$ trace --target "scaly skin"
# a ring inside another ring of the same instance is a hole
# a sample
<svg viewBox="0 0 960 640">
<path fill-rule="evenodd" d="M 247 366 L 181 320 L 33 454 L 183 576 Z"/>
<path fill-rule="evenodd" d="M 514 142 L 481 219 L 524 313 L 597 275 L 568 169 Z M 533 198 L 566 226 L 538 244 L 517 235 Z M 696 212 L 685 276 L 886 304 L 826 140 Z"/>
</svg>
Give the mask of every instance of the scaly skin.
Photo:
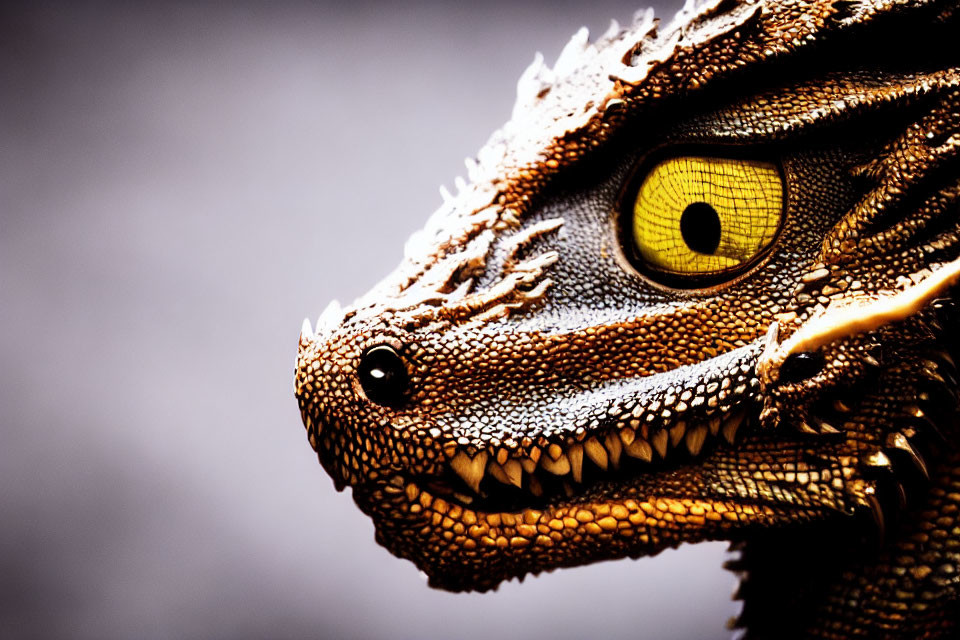
<svg viewBox="0 0 960 640">
<path fill-rule="evenodd" d="M 335 304 L 301 334 L 295 388 L 311 445 L 339 488 L 352 485 L 355 501 L 375 522 L 378 542 L 426 572 L 433 586 L 453 590 L 486 590 L 511 577 L 611 558 L 651 555 L 682 542 L 729 538 L 742 550 L 741 624 L 750 638 L 947 638 L 960 634 L 956 600 L 960 592 L 960 455 L 954 451 L 957 400 L 953 287 L 960 274 L 960 88 L 957 2 L 743 2 L 728 0 L 686 9 L 665 29 L 644 13 L 626 30 L 615 26 L 592 46 L 578 33 L 551 71 L 538 62 L 522 77 L 512 119 L 467 166 L 471 177 L 408 244 L 406 261 L 371 293 L 345 310 Z M 638 271 L 625 248 L 624 200 L 647 158 L 691 149 L 707 155 L 747 155 L 779 165 L 785 188 L 783 224 L 770 250 L 735 278 L 700 288 L 663 286 Z M 369 391 L 370 348 L 386 344 L 394 378 Z"/>
</svg>

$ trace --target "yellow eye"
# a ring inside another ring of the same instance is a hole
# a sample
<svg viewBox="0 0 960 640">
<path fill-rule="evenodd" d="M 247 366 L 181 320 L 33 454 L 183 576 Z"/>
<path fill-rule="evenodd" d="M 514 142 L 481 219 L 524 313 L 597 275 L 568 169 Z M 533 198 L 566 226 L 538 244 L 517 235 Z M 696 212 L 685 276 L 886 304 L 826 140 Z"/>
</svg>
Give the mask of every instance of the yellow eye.
<svg viewBox="0 0 960 640">
<path fill-rule="evenodd" d="M 777 166 L 772 163 L 730 158 L 683 156 L 662 160 L 647 173 L 639 187 L 632 209 L 632 232 L 635 251 L 646 269 L 669 276 L 707 276 L 727 273 L 746 266 L 772 242 L 781 223 L 784 198 L 781 174 Z"/>
</svg>

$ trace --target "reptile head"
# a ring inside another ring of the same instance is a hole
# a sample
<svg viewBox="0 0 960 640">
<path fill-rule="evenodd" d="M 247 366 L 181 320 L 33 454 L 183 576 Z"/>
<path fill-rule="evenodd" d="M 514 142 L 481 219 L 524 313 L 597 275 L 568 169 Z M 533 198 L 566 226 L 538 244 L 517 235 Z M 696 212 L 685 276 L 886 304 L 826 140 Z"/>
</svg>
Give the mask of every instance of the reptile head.
<svg viewBox="0 0 960 640">
<path fill-rule="evenodd" d="M 615 25 L 596 43 L 577 33 L 551 71 L 538 58 L 521 79 L 513 117 L 468 164 L 469 178 L 407 245 L 405 262 L 376 289 L 344 310 L 335 304 L 301 334 L 295 388 L 311 444 L 338 487 L 351 486 L 358 505 L 375 520 L 378 541 L 427 572 L 433 585 L 455 590 L 490 588 L 512 576 L 607 558 L 647 555 L 684 541 L 747 536 L 767 527 L 885 512 L 886 485 L 899 489 L 950 417 L 937 409 L 955 387 L 948 338 L 951 287 L 958 273 L 960 73 L 950 44 L 957 20 L 937 3 L 723 1 L 685 8 L 667 28 L 644 12 L 625 30 Z M 900 41 L 895 59 L 887 43 L 894 34 Z"/>
</svg>

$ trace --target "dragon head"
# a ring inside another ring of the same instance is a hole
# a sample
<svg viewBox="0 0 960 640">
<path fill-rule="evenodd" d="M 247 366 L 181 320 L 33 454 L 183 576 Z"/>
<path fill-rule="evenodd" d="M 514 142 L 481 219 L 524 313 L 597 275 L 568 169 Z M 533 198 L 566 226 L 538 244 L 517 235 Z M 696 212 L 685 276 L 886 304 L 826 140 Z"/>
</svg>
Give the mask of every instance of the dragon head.
<svg viewBox="0 0 960 640">
<path fill-rule="evenodd" d="M 351 486 L 357 505 L 374 519 L 378 541 L 427 573 L 433 585 L 452 590 L 484 590 L 526 573 L 609 558 L 648 555 L 685 541 L 743 537 L 770 527 L 836 518 L 881 517 L 911 474 L 922 473 L 956 407 L 949 293 L 960 272 L 958 153 L 960 149 L 960 69 L 951 66 L 956 18 L 936 2 L 719 2 L 687 6 L 665 27 L 645 11 L 627 29 L 615 25 L 594 44 L 578 32 L 551 70 L 538 58 L 520 80 L 513 117 L 468 164 L 469 177 L 408 243 L 402 265 L 370 293 L 345 309 L 334 303 L 301 333 L 294 386 L 310 442 L 338 487 Z M 888 44 L 894 33 L 901 43 L 894 54 Z"/>
</svg>

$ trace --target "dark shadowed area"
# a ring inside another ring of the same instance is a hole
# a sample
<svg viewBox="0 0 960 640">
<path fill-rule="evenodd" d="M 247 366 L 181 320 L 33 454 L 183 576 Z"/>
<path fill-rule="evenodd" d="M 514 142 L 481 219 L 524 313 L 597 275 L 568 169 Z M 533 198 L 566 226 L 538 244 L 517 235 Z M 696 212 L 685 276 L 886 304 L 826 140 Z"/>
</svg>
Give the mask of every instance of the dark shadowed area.
<svg viewBox="0 0 960 640">
<path fill-rule="evenodd" d="M 414 567 L 375 545 L 372 523 L 355 508 L 348 493 L 336 494 L 306 440 L 291 388 L 297 338 L 303 316 L 315 318 L 332 297 L 348 302 L 368 289 L 400 260 L 403 242 L 440 203 L 437 186 L 452 179 L 511 110 L 516 79 L 539 49 L 551 62 L 581 23 L 601 33 L 611 18 L 629 21 L 635 7 L 626 1 L 600 0 L 487 5 L 352 3 L 5 3 L 0 11 L 0 425 L 0 636 L 56 638 L 594 638 L 717 639 L 729 637 L 722 625 L 738 608 L 729 598 L 735 578 L 721 569 L 725 544 L 690 546 L 651 559 L 600 564 L 506 584 L 493 594 L 456 595 L 430 590 Z"/>
</svg>

